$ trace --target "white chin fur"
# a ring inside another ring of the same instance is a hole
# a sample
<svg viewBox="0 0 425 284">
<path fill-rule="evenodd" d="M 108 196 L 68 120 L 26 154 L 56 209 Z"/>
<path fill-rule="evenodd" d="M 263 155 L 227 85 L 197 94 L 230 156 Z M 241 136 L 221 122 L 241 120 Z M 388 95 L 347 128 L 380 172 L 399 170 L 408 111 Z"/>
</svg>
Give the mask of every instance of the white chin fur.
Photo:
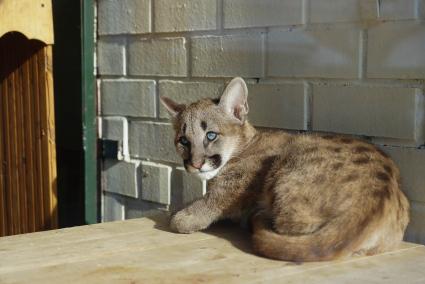
<svg viewBox="0 0 425 284">
<path fill-rule="evenodd" d="M 219 169 L 216 169 L 212 170 L 204 172 L 198 172 L 197 175 L 200 179 L 204 180 L 208 180 L 211 179 L 217 175 L 219 171 Z"/>
</svg>

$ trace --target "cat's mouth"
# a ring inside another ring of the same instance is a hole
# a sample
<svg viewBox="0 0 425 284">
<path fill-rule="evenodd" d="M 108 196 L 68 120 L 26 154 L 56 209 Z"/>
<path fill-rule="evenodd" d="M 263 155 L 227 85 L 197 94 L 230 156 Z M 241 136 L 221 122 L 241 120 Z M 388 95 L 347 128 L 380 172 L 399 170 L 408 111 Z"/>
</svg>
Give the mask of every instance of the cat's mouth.
<svg viewBox="0 0 425 284">
<path fill-rule="evenodd" d="M 187 172 L 197 175 L 200 178 L 204 180 L 208 180 L 216 176 L 222 164 L 222 159 L 220 155 L 216 154 L 209 157 L 205 159 L 205 161 L 201 167 L 197 168 L 191 165 L 191 164 L 188 160 L 184 161 L 184 165 Z"/>
</svg>

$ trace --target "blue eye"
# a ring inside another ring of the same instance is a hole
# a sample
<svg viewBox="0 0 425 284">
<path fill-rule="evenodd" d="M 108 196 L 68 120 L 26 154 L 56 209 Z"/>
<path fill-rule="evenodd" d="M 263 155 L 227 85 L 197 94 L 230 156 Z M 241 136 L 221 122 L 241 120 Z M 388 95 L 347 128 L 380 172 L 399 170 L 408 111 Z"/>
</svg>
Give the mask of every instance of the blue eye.
<svg viewBox="0 0 425 284">
<path fill-rule="evenodd" d="M 211 132 L 207 132 L 206 136 L 209 141 L 212 141 L 216 139 L 217 135 L 217 133 L 210 131 Z"/>
<path fill-rule="evenodd" d="M 189 144 L 189 142 L 185 136 L 181 136 L 183 137 L 180 137 L 179 142 L 183 145 L 185 146 Z"/>
</svg>

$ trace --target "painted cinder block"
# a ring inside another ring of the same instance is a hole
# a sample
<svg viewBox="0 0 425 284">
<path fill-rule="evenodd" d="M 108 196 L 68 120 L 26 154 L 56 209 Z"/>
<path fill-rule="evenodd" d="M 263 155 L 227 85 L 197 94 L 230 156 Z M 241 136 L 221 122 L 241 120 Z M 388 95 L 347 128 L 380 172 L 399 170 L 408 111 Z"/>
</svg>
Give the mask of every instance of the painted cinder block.
<svg viewBox="0 0 425 284">
<path fill-rule="evenodd" d="M 422 0 L 384 0 L 382 1 L 378 1 L 379 8 L 379 18 L 383 20 L 395 20 L 416 19 L 417 15 L 418 2 L 422 2 Z"/>
<path fill-rule="evenodd" d="M 172 178 L 172 187 L 171 194 L 172 206 L 173 210 L 177 210 L 182 208 L 197 199 L 202 198 L 206 191 L 206 181 L 200 179 L 194 175 L 186 172 L 185 168 L 179 167 L 173 171 Z"/>
<path fill-rule="evenodd" d="M 124 34 L 146 33 L 151 31 L 150 0 L 98 0 L 98 31 L 101 35 Z"/>
<path fill-rule="evenodd" d="M 340 0 L 336 1 L 332 0 L 310 0 L 308 9 L 310 17 L 309 20 L 310 23 L 328 23 L 351 22 L 374 20 L 378 17 L 376 0 Z"/>
<path fill-rule="evenodd" d="M 384 151 L 390 155 L 396 163 L 400 169 L 402 186 L 402 189 L 406 194 L 410 201 L 422 202 L 425 203 L 425 149 L 412 148 L 406 147 L 381 147 Z"/>
<path fill-rule="evenodd" d="M 403 139 L 414 140 L 416 136 L 416 108 L 417 96 L 416 89 L 412 88 L 357 87 L 357 86 L 350 87 L 334 86 L 315 86 L 313 88 L 312 119 L 312 130 L 323 131 L 338 132 L 351 134 Z"/>
<path fill-rule="evenodd" d="M 425 58 L 424 54 L 425 38 L 425 23 L 417 21 L 406 21 L 389 22 L 381 23 L 369 29 L 368 34 L 367 65 L 367 77 L 372 78 L 383 78 L 406 79 L 425 78 Z"/>
<path fill-rule="evenodd" d="M 359 30 L 352 28 L 321 28 L 312 29 L 272 29 L 268 35 L 267 65 L 268 63 L 267 75 L 271 76 L 290 77 L 342 78 L 356 78 L 358 75 L 358 62 Z"/>
<path fill-rule="evenodd" d="M 234 28 L 257 27 L 288 25 L 296 25 L 302 23 L 302 1 L 294 0 L 260 0 L 262 1 L 254 0 L 224 0 L 223 4 L 224 22 L 224 28 Z"/>
<path fill-rule="evenodd" d="M 249 84 L 248 87 L 249 91 L 248 100 L 250 108 L 249 117 L 250 122 L 257 126 L 282 128 L 289 129 L 306 129 L 305 101 L 304 88 L 303 84 Z"/>
<path fill-rule="evenodd" d="M 156 117 L 156 98 L 155 94 L 156 84 L 154 80 L 131 80 L 125 79 L 123 80 L 102 80 L 101 85 L 101 110 L 103 115 L 117 115 L 135 117 Z"/>
<path fill-rule="evenodd" d="M 124 54 L 125 46 L 123 38 L 110 38 L 106 39 L 102 38 L 98 40 L 97 47 L 97 56 L 98 70 L 100 75 L 122 75 L 125 73 L 124 60 Z"/>
<path fill-rule="evenodd" d="M 187 75 L 187 59 L 185 43 L 185 38 L 177 37 L 179 38 L 142 39 L 144 38 L 130 38 L 128 45 L 128 73 L 131 75 L 142 75 L 165 76 L 176 76 L 183 77 Z"/>
<path fill-rule="evenodd" d="M 162 204 L 170 204 L 171 171 L 171 167 L 162 164 L 146 162 L 142 162 L 141 171 L 141 181 L 142 185 L 141 194 L 141 199 Z"/>
<path fill-rule="evenodd" d="M 138 189 L 140 184 L 138 174 L 140 163 L 135 161 L 129 162 L 111 160 L 106 160 L 104 161 L 102 174 L 104 187 L 104 190 L 110 192 L 134 198 L 138 198 Z"/>
<path fill-rule="evenodd" d="M 154 9 L 155 32 L 166 32 L 187 31 L 208 30 L 215 29 L 216 27 L 217 10 L 216 9 L 217 1 L 205 0 L 155 0 Z"/>
<path fill-rule="evenodd" d="M 405 233 L 404 240 L 411 242 L 423 244 L 425 245 L 425 203 L 419 202 L 411 202 L 410 207 L 411 205 L 410 216 L 410 222 Z"/>
<path fill-rule="evenodd" d="M 124 220 L 124 207 L 123 202 L 121 197 L 104 193 L 103 196 L 103 208 L 102 221 L 105 222 Z"/>
<path fill-rule="evenodd" d="M 103 117 L 101 124 L 102 129 L 101 134 L 101 138 L 106 139 L 118 141 L 119 147 L 118 159 L 121 160 L 129 158 L 128 134 L 128 123 L 126 118 L 122 117 Z"/>
<path fill-rule="evenodd" d="M 174 143 L 174 131 L 172 125 L 168 123 L 149 122 L 141 121 L 131 121 L 129 129 L 129 133 L 130 155 L 133 157 L 156 160 L 172 162 L 177 163 L 181 163 L 181 158 L 176 153 Z"/>
<path fill-rule="evenodd" d="M 244 33 L 224 36 L 205 36 L 192 38 L 192 75 L 200 77 L 227 77 L 238 76 L 259 78 L 263 76 L 262 36 L 261 33 Z"/>
</svg>

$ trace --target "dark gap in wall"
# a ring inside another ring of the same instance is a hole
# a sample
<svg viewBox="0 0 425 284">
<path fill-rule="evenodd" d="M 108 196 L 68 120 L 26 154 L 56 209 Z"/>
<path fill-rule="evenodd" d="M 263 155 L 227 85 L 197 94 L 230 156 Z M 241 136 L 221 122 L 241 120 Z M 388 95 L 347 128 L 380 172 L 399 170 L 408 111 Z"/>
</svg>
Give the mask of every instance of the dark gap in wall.
<svg viewBox="0 0 425 284">
<path fill-rule="evenodd" d="M 84 161 L 82 139 L 82 109 L 81 86 L 81 40 L 80 17 L 80 1 L 66 0 L 52 0 L 55 42 L 53 48 L 53 61 L 56 129 L 57 162 L 58 172 L 58 201 L 59 227 L 66 227 L 84 224 Z"/>
</svg>

